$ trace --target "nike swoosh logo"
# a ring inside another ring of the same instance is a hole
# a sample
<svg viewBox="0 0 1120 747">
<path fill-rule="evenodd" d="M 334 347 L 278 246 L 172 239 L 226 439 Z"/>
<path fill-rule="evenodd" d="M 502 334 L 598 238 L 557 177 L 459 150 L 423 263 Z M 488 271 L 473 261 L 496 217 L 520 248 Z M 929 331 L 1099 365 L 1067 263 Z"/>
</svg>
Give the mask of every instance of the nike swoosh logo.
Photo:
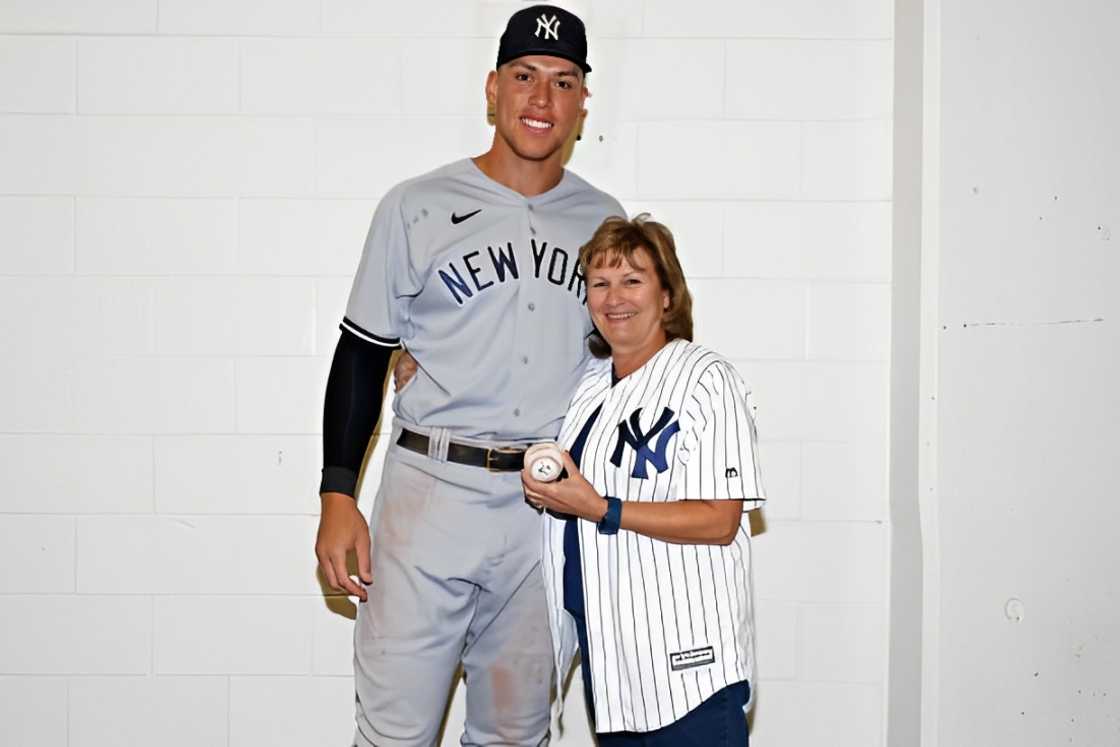
<svg viewBox="0 0 1120 747">
<path fill-rule="evenodd" d="M 481 209 L 476 209 L 475 211 L 465 214 L 461 216 L 457 216 L 454 212 L 451 215 L 451 220 L 452 224 L 458 224 L 468 219 L 481 212 Z"/>
</svg>

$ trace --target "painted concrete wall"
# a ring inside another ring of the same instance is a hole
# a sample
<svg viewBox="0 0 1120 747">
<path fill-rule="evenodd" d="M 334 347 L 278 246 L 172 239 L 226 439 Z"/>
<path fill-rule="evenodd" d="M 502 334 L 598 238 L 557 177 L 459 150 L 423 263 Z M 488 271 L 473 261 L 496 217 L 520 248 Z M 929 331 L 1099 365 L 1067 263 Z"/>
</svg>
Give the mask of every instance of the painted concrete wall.
<svg viewBox="0 0 1120 747">
<path fill-rule="evenodd" d="M 310 0 L 6 0 L 0 3 L 0 549 L 0 744 L 41 746 L 345 744 L 352 726 L 347 605 L 323 600 L 313 558 L 321 394 L 339 318 L 372 207 L 393 182 L 488 146 L 481 85 L 512 2 Z M 730 356 L 755 386 L 771 504 L 755 546 L 761 678 L 754 737 L 760 745 L 879 745 L 883 735 L 887 604 L 887 398 L 890 303 L 892 3 L 887 0 L 598 0 L 581 5 L 594 37 L 591 118 L 571 167 L 620 197 L 630 211 L 650 210 L 676 231 L 697 303 L 698 338 Z M 559 745 L 589 744 L 577 696 Z M 376 454 L 365 485 L 377 479 Z"/>
<path fill-rule="evenodd" d="M 1108 745 L 1120 743 L 1120 708 L 1116 674 L 1120 660 L 1117 519 L 1116 424 L 1120 422 L 1118 314 L 1116 228 L 1120 221 L 1120 149 L 1115 146 L 1120 117 L 1115 81 L 1120 55 L 1115 42 L 1120 6 L 1108 0 L 1079 0 L 1063 3 L 970 2 L 937 0 L 927 30 L 940 83 L 928 94 L 936 113 L 930 219 L 936 222 L 927 233 L 936 264 L 925 285 L 935 290 L 928 394 L 937 401 L 926 424 L 931 443 L 925 487 L 935 495 L 927 515 L 935 564 L 927 570 L 927 676 L 925 742 L 929 745 Z"/>
</svg>

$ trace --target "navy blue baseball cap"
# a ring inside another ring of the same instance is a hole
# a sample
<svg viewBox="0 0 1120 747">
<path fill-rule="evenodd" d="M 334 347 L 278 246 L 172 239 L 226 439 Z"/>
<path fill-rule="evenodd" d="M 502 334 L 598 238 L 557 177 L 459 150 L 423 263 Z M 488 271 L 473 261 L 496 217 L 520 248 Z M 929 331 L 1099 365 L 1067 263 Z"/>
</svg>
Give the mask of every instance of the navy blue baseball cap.
<svg viewBox="0 0 1120 747">
<path fill-rule="evenodd" d="M 561 8 L 548 5 L 535 5 L 513 13 L 500 40 L 496 68 L 518 57 L 529 55 L 544 55 L 558 57 L 574 62 L 587 74 L 592 68 L 586 63 L 587 43 L 585 27 L 580 18 Z"/>
</svg>

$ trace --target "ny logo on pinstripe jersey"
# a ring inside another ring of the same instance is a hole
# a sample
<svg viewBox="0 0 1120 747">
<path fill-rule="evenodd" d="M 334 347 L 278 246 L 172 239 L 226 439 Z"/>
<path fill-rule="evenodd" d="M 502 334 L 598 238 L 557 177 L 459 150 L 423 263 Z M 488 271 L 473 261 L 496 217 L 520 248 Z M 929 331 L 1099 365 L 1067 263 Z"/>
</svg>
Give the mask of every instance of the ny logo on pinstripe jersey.
<svg viewBox="0 0 1120 747">
<path fill-rule="evenodd" d="M 679 422 L 672 419 L 676 413 L 666 406 L 657 421 L 648 432 L 643 432 L 640 425 L 641 408 L 636 409 L 629 417 L 629 422 L 623 420 L 618 425 L 618 438 L 610 462 L 620 468 L 624 445 L 629 444 L 637 454 L 631 477 L 643 479 L 647 478 L 646 463 L 652 464 L 657 473 L 664 472 L 668 467 L 666 452 L 669 441 L 679 430 Z M 651 449 L 649 443 L 657 435 L 656 448 Z"/>
</svg>

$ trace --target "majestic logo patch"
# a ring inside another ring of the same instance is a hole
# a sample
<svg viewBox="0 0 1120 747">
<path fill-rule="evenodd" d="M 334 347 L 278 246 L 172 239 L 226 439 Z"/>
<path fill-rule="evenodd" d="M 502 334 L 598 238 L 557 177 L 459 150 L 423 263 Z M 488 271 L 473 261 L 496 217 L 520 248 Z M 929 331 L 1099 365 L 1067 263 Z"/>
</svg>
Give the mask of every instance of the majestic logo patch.
<svg viewBox="0 0 1120 747">
<path fill-rule="evenodd" d="M 738 477 L 739 474 L 737 469 L 734 467 L 730 467 L 725 470 L 725 478 L 731 478 Z"/>
<path fill-rule="evenodd" d="M 694 649 L 677 653 L 673 653 L 669 655 L 670 666 L 673 671 L 679 671 L 697 667 L 704 666 L 714 663 L 715 659 L 714 650 L 712 646 Z"/>
<path fill-rule="evenodd" d="M 641 408 L 636 409 L 629 417 L 629 423 L 625 420 L 618 424 L 618 436 L 615 448 L 610 460 L 616 467 L 620 467 L 624 447 L 627 443 L 634 449 L 637 455 L 631 477 L 643 479 L 647 478 L 646 462 L 653 465 L 657 473 L 664 472 L 668 467 L 666 452 L 669 441 L 679 430 L 679 422 L 673 420 L 675 413 L 666 406 L 658 419 L 648 432 L 642 432 L 640 424 Z M 658 435 L 656 447 L 651 449 L 648 443 Z"/>
<path fill-rule="evenodd" d="M 453 212 L 451 215 L 451 223 L 456 225 L 468 219 L 481 212 L 481 208 L 472 212 L 459 216 Z"/>
<path fill-rule="evenodd" d="M 558 41 L 558 30 L 561 22 L 554 14 L 550 18 L 543 13 L 537 20 L 537 26 L 535 36 L 541 39 L 541 32 L 544 31 L 544 40 L 551 38 Z"/>
</svg>

